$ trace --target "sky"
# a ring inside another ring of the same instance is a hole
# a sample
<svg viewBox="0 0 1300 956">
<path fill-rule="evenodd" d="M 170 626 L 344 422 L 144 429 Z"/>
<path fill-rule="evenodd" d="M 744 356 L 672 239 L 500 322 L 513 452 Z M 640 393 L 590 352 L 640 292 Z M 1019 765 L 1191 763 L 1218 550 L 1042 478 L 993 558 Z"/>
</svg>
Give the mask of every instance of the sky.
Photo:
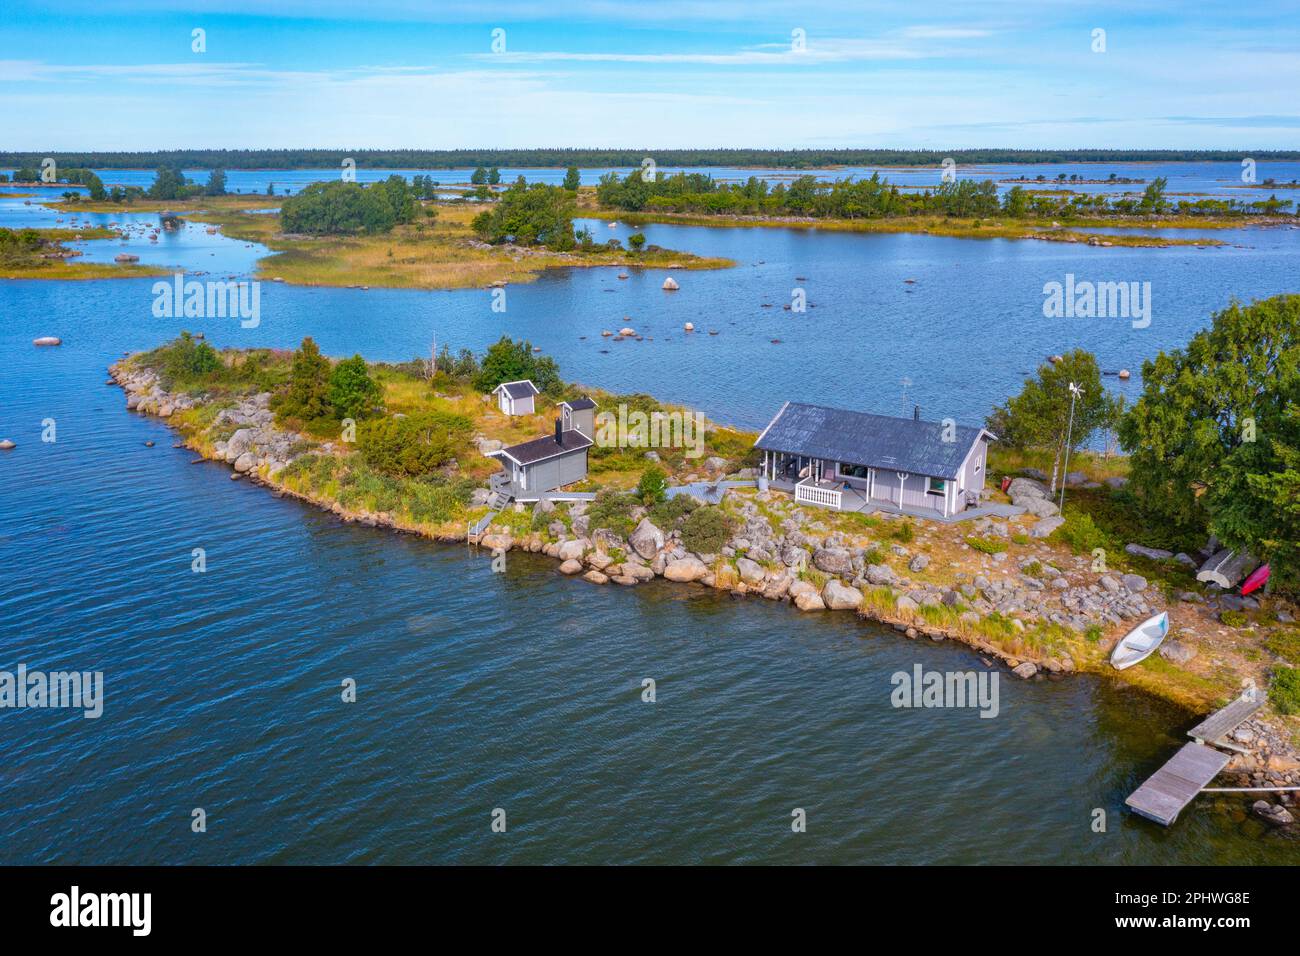
<svg viewBox="0 0 1300 956">
<path fill-rule="evenodd" d="M 1005 0 L 771 3 L 766 0 L 704 0 L 452 2 L 433 0 L 227 0 L 193 3 L 134 0 L 0 0 L 0 149 L 37 151 L 196 148 L 764 147 L 769 148 L 1115 148 L 1300 149 L 1300 2 Z"/>
</svg>

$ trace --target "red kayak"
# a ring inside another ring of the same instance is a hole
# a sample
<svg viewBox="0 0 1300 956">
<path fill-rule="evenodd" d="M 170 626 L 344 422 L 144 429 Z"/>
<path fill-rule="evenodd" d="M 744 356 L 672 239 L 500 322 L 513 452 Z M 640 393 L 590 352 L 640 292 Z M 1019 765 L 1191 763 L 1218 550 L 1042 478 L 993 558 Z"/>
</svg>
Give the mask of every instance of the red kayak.
<svg viewBox="0 0 1300 956">
<path fill-rule="evenodd" d="M 1242 583 L 1240 594 L 1244 596 L 1248 595 L 1262 587 L 1268 581 L 1270 574 L 1270 565 L 1264 564 L 1251 573 Z"/>
<path fill-rule="evenodd" d="M 1004 494 L 1006 492 L 1012 480 L 1010 476 L 1003 477 L 1001 484 L 1001 490 Z"/>
</svg>

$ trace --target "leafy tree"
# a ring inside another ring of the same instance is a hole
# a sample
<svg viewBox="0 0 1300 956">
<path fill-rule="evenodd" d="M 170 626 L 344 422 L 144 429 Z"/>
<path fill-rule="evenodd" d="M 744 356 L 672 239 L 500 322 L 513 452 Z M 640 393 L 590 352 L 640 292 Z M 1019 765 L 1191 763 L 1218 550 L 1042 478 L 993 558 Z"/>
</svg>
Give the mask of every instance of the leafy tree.
<svg viewBox="0 0 1300 956">
<path fill-rule="evenodd" d="M 512 242 L 522 245 L 544 245 L 553 250 L 562 251 L 574 248 L 575 242 L 572 222 L 575 203 L 573 194 L 563 188 L 540 183 L 527 184 L 522 176 L 504 191 L 494 208 L 475 217 L 471 225 L 480 237 L 491 243 Z"/>
<path fill-rule="evenodd" d="M 226 194 L 226 175 L 223 169 L 219 167 L 213 169 L 210 174 L 203 193 L 207 196 L 221 196 Z"/>
<path fill-rule="evenodd" d="M 1159 212 L 1164 210 L 1168 204 L 1164 197 L 1168 179 L 1164 177 L 1156 177 L 1145 187 L 1143 196 L 1139 205 L 1144 211 Z"/>
<path fill-rule="evenodd" d="M 473 430 L 473 423 L 466 417 L 440 412 L 422 412 L 399 418 L 386 416 L 359 423 L 357 431 L 357 446 L 365 463 L 378 472 L 397 477 L 421 477 L 429 474 L 452 459 L 463 450 Z"/>
<path fill-rule="evenodd" d="M 205 341 L 195 340 L 189 331 L 183 331 L 178 339 L 165 348 L 162 363 L 162 375 L 169 382 L 190 381 L 208 376 L 224 367 L 215 349 Z"/>
<path fill-rule="evenodd" d="M 419 207 L 411 189 L 402 177 L 394 175 L 383 181 L 366 187 L 354 182 L 312 183 L 295 196 L 285 198 L 281 208 L 281 222 L 285 232 L 325 235 L 379 234 L 389 232 L 397 224 L 412 221 Z"/>
<path fill-rule="evenodd" d="M 646 238 L 643 233 L 638 232 L 627 237 L 628 244 L 634 252 L 640 252 L 646 241 Z"/>
<path fill-rule="evenodd" d="M 1274 585 L 1294 590 L 1300 582 L 1300 294 L 1273 297 L 1243 306 L 1236 302 L 1214 315 L 1211 327 L 1194 336 L 1185 349 L 1160 354 L 1143 365 L 1144 392 L 1119 425 L 1120 444 L 1131 454 L 1130 486 L 1145 516 L 1189 534 L 1212 533 L 1228 547 L 1243 548 L 1272 564 Z"/>
<path fill-rule="evenodd" d="M 581 179 L 579 167 L 572 165 L 567 168 L 563 184 L 563 188 L 571 192 L 577 192 L 580 185 Z"/>
<path fill-rule="evenodd" d="M 496 185 L 500 183 L 501 177 L 499 169 L 495 166 L 488 169 L 487 179 L 487 183 L 491 185 Z"/>
<path fill-rule="evenodd" d="M 1027 379 L 1020 394 L 1012 398 L 1004 405 L 995 407 L 986 425 L 1007 447 L 1050 450 L 1053 455 L 1051 491 L 1055 492 L 1061 464 L 1067 449 L 1067 427 L 1070 420 L 1071 382 L 1081 387 L 1083 393 L 1074 400 L 1073 424 L 1069 431 L 1069 449 L 1071 453 L 1087 443 L 1096 431 L 1112 422 L 1115 414 L 1115 401 L 1102 386 L 1100 372 L 1094 356 L 1085 350 L 1078 349 L 1064 355 L 1061 362 L 1041 365 L 1036 378 Z"/>
<path fill-rule="evenodd" d="M 504 335 L 499 341 L 490 347 L 485 354 L 475 379 L 475 388 L 485 393 L 490 392 L 503 382 L 529 379 L 544 393 L 551 395 L 559 394 L 563 388 L 557 364 L 550 357 L 535 355 L 529 341 L 516 342 Z"/>
<path fill-rule="evenodd" d="M 482 185 L 487 183 L 488 175 L 486 168 L 482 166 L 477 166 L 471 176 L 470 182 L 475 185 Z"/>
<path fill-rule="evenodd" d="M 178 169 L 170 166 L 160 166 L 157 170 L 154 182 L 149 188 L 148 193 L 149 198 L 164 200 L 171 200 L 184 198 L 199 191 L 199 187 L 194 186 Z"/>
<path fill-rule="evenodd" d="M 328 359 L 322 356 L 317 345 L 311 337 L 305 337 L 294 355 L 289 383 L 286 389 L 275 396 L 272 401 L 272 407 L 281 416 L 311 422 L 333 417 L 333 409 L 329 400 L 331 370 Z"/>
<path fill-rule="evenodd" d="M 651 466 L 644 471 L 636 488 L 634 494 L 644 505 L 649 506 L 662 502 L 666 499 L 667 477 L 664 471 L 657 466 Z"/>
<path fill-rule="evenodd" d="M 273 182 L 268 182 L 268 183 L 265 195 L 270 196 L 275 196 L 275 187 Z"/>
<path fill-rule="evenodd" d="M 338 417 L 359 420 L 371 413 L 382 397 L 382 389 L 371 377 L 365 360 L 358 354 L 337 363 L 330 375 L 328 394 L 328 399 Z"/>
</svg>

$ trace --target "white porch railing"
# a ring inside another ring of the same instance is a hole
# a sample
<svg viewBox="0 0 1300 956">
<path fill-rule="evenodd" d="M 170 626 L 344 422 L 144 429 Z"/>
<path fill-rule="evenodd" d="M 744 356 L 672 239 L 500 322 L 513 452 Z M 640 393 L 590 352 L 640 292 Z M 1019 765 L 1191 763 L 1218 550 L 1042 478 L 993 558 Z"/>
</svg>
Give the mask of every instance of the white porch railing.
<svg viewBox="0 0 1300 956">
<path fill-rule="evenodd" d="M 805 478 L 795 485 L 795 500 L 811 504 L 838 509 L 842 507 L 842 483 L 815 482 L 810 478 Z"/>
</svg>

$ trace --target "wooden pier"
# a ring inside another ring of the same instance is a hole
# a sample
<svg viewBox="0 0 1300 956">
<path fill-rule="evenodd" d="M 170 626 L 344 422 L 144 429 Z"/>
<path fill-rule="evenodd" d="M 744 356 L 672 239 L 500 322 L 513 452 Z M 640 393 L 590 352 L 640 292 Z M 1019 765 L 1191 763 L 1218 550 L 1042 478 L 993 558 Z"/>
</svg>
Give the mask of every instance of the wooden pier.
<svg viewBox="0 0 1300 956">
<path fill-rule="evenodd" d="M 1166 826 L 1174 823 L 1179 814 L 1218 774 L 1232 757 L 1216 747 L 1242 752 L 1240 748 L 1228 742 L 1227 735 L 1256 712 L 1263 704 L 1262 695 L 1252 688 L 1192 728 L 1187 734 L 1195 741 L 1185 744 L 1173 757 L 1126 799 L 1125 803 L 1137 814 Z"/>
</svg>

